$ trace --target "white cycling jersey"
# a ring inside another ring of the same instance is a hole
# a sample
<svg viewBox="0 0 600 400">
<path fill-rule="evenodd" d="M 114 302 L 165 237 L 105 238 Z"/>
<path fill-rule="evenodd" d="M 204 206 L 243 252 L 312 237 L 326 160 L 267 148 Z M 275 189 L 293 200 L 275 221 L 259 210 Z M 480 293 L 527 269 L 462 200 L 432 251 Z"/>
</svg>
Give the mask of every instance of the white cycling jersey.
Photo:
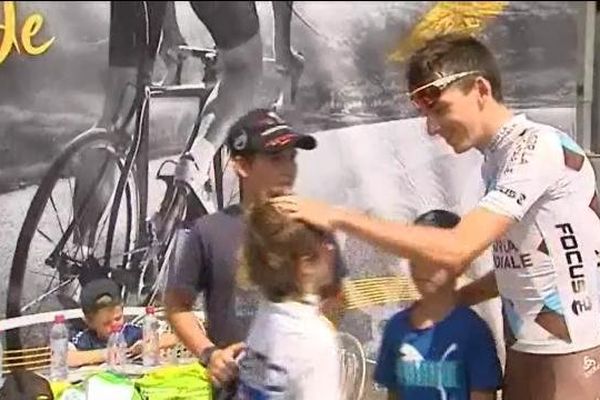
<svg viewBox="0 0 600 400">
<path fill-rule="evenodd" d="M 523 114 L 514 117 L 502 127 L 484 153 L 483 175 L 487 186 L 486 193 L 479 205 L 493 212 L 514 218 L 517 222 L 504 237 L 493 245 L 494 266 L 505 317 L 505 341 L 515 350 L 529 353 L 562 354 L 579 351 L 600 345 L 600 296 L 599 292 L 600 208 L 596 192 L 596 182 L 593 168 L 582 149 L 566 134 L 553 127 L 528 120 Z"/>
</svg>

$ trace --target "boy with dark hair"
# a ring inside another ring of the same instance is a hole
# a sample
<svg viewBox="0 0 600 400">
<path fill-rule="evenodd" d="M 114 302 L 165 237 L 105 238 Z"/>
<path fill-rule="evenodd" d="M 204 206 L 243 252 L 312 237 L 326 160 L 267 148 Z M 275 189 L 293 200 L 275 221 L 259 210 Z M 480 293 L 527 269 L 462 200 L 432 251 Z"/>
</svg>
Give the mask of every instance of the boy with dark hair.
<svg viewBox="0 0 600 400">
<path fill-rule="evenodd" d="M 501 384 L 502 372 L 492 335 L 485 322 L 473 311 L 466 307 L 458 305 L 455 288 L 456 278 L 445 269 L 431 265 L 415 265 L 411 263 L 411 276 L 422 298 L 409 308 L 398 313 L 390 319 L 385 328 L 375 373 L 375 381 L 387 388 L 389 400 L 409 399 L 430 400 L 444 399 L 461 400 L 493 400 Z M 432 210 L 418 217 L 414 224 L 450 229 L 459 223 L 460 217 L 452 212 L 441 210 Z"/>
<path fill-rule="evenodd" d="M 313 136 L 299 133 L 276 113 L 267 109 L 255 109 L 246 114 L 233 124 L 229 131 L 227 143 L 234 168 L 239 179 L 242 193 L 241 202 L 198 219 L 182 239 L 173 264 L 169 270 L 165 299 L 167 308 L 167 314 L 175 332 L 188 349 L 199 358 L 201 363 L 208 368 L 213 383 L 220 388 L 224 388 L 235 382 L 238 371 L 235 359 L 242 349 L 258 305 L 259 294 L 257 290 L 241 288 L 237 285 L 236 278 L 246 225 L 243 215 L 255 202 L 268 193 L 291 193 L 296 179 L 297 171 L 296 155 L 299 150 L 313 150 L 318 143 Z M 347 272 L 337 245 L 335 249 L 336 271 L 336 281 L 323 290 L 322 298 L 335 308 L 343 301 L 336 296 L 341 292 L 342 281 Z M 192 311 L 198 295 L 203 295 L 206 315 L 206 331 L 199 325 Z"/>
</svg>

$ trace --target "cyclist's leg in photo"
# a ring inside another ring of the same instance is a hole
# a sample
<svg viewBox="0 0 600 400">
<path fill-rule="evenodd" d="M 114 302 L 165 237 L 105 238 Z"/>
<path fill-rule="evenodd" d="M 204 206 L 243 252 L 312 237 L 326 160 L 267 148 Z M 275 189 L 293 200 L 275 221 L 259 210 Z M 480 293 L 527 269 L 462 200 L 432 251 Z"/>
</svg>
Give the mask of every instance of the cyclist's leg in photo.
<svg viewBox="0 0 600 400">
<path fill-rule="evenodd" d="M 272 1 L 272 5 L 274 18 L 274 24 L 273 49 L 278 70 L 285 78 L 286 84 L 289 78 L 290 92 L 289 99 L 281 99 L 285 102 L 279 106 L 285 107 L 287 104 L 291 105 L 295 99 L 297 85 L 304 68 L 305 61 L 303 56 L 299 53 L 293 50 L 291 44 L 291 36 L 290 31 L 293 8 L 293 1 Z M 287 89 L 281 88 L 285 91 Z"/>
<path fill-rule="evenodd" d="M 212 35 L 218 50 L 219 62 L 223 67 L 217 84 L 211 93 L 203 108 L 199 133 L 190 151 L 193 161 L 184 159 L 179 177 L 189 184 L 203 200 L 209 201 L 204 185 L 208 179 L 213 157 L 225 141 L 228 128 L 231 124 L 254 106 L 255 94 L 262 76 L 262 43 L 260 35 L 258 18 L 254 2 L 191 2 L 193 10 Z"/>
<path fill-rule="evenodd" d="M 109 64 L 105 84 L 105 95 L 102 113 L 96 127 L 111 130 L 118 120 L 125 118 L 134 105 L 136 94 L 149 79 L 158 44 L 160 40 L 162 21 L 164 17 L 166 2 L 111 2 L 110 15 Z M 97 226 L 111 199 L 118 177 L 119 170 L 113 158 L 109 158 L 106 151 L 90 148 L 80 154 L 80 163 L 75 169 L 75 186 L 73 203 L 75 215 L 80 215 L 74 235 L 74 244 L 82 247 L 84 256 L 89 256 L 90 249 L 94 247 Z M 139 76 L 138 69 L 143 64 L 143 72 Z"/>
<path fill-rule="evenodd" d="M 109 58 L 109 66 L 107 74 L 104 105 L 102 115 L 98 124 L 106 128 L 111 128 L 118 118 L 123 118 L 133 108 L 136 92 L 142 90 L 144 85 L 150 82 L 153 66 L 161 36 L 163 22 L 169 2 L 154 2 L 140 1 L 138 2 L 111 2 L 110 19 Z M 141 74 L 137 73 L 141 67 Z"/>
</svg>

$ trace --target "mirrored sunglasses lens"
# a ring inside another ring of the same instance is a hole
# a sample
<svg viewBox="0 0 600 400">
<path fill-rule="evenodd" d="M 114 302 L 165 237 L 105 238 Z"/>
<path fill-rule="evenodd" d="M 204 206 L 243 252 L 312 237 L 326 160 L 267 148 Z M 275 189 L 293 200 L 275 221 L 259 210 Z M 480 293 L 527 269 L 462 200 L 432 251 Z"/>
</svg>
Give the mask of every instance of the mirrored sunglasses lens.
<svg viewBox="0 0 600 400">
<path fill-rule="evenodd" d="M 419 91 L 411 96 L 412 101 L 416 107 L 422 110 L 426 110 L 433 106 L 439 98 L 441 94 L 441 90 L 436 86 L 430 86 Z"/>
</svg>

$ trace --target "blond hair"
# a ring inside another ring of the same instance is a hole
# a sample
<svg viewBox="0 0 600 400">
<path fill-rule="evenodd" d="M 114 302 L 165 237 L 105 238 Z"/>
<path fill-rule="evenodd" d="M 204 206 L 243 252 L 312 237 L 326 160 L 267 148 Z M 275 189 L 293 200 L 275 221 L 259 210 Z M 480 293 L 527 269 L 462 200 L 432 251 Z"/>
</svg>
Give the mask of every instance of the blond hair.
<svg viewBox="0 0 600 400">
<path fill-rule="evenodd" d="M 276 210 L 274 206 L 267 201 L 261 200 L 250 207 L 246 215 L 246 231 L 238 279 L 242 285 L 249 283 L 256 285 L 267 299 L 276 302 L 281 301 L 286 297 L 302 294 L 302 290 L 297 280 L 297 269 L 300 259 L 307 257 L 313 258 L 318 256 L 319 246 L 323 243 L 324 233 L 316 228 L 301 222 L 293 220 Z"/>
</svg>

